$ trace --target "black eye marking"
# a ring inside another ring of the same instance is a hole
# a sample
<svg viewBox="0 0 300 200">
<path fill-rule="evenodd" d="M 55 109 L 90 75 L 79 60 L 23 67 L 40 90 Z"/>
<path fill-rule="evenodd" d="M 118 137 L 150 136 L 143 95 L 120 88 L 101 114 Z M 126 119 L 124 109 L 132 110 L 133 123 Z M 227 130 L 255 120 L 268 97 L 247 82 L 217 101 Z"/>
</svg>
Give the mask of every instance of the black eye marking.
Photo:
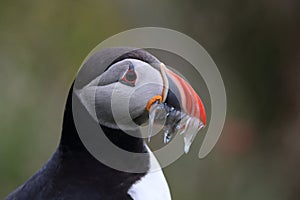
<svg viewBox="0 0 300 200">
<path fill-rule="evenodd" d="M 124 84 L 129 86 L 134 87 L 136 82 L 137 76 L 136 72 L 135 71 L 134 67 L 132 63 L 130 63 L 128 69 L 125 73 L 123 77 L 121 78 L 120 82 Z"/>
</svg>

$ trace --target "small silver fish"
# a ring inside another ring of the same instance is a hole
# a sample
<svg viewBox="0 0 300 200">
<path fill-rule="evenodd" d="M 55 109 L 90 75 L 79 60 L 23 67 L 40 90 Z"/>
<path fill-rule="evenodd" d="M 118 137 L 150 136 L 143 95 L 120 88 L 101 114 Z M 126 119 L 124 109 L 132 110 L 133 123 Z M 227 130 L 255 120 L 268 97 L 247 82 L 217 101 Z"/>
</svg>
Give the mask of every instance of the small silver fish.
<svg viewBox="0 0 300 200">
<path fill-rule="evenodd" d="M 163 124 L 164 126 L 164 143 L 166 144 L 170 142 L 173 136 L 177 133 L 183 135 L 184 141 L 184 153 L 188 153 L 189 150 L 192 143 L 200 129 L 204 127 L 204 124 L 198 119 L 183 112 L 177 110 L 173 107 L 168 106 L 166 103 L 162 103 L 156 102 L 151 107 L 149 111 L 149 117 L 148 140 L 149 143 L 153 133 L 153 127 L 154 123 Z"/>
</svg>

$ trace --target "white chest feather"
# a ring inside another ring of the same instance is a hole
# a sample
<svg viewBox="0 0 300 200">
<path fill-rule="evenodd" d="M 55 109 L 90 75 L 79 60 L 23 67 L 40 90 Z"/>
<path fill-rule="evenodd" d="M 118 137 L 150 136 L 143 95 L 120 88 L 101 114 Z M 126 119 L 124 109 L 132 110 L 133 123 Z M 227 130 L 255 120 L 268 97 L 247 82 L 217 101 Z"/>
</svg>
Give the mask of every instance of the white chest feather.
<svg viewBox="0 0 300 200">
<path fill-rule="evenodd" d="M 150 154 L 150 169 L 148 173 L 140 180 L 132 186 L 128 192 L 129 195 L 135 200 L 171 200 L 171 197 L 168 185 L 162 170 L 153 170 L 158 168 L 159 164 L 157 160 L 148 147 L 148 150 Z"/>
</svg>

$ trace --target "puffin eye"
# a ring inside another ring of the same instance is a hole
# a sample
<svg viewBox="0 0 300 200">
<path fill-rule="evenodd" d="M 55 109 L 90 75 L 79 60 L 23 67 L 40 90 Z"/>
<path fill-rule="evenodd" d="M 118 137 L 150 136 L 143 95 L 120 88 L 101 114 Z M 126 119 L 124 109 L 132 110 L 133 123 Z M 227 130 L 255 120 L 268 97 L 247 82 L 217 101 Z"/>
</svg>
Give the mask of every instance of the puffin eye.
<svg viewBox="0 0 300 200">
<path fill-rule="evenodd" d="M 137 76 L 136 72 L 135 71 L 134 67 L 132 63 L 130 63 L 128 68 L 124 75 L 123 76 L 120 80 L 120 82 L 124 84 L 129 86 L 134 87 L 136 82 Z"/>
</svg>

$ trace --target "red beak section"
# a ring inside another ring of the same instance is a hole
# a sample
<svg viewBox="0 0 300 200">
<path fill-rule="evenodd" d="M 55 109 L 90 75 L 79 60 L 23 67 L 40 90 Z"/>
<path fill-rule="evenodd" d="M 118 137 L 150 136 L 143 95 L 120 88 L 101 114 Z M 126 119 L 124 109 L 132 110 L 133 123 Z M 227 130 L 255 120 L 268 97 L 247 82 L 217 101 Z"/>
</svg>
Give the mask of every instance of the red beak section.
<svg viewBox="0 0 300 200">
<path fill-rule="evenodd" d="M 181 105 L 186 113 L 190 115 L 191 116 L 198 118 L 205 126 L 206 124 L 206 115 L 204 106 L 200 98 L 194 90 L 189 83 L 188 83 L 182 78 L 171 70 L 167 69 L 166 71 L 169 78 L 173 82 L 177 89 L 181 99 Z"/>
</svg>

